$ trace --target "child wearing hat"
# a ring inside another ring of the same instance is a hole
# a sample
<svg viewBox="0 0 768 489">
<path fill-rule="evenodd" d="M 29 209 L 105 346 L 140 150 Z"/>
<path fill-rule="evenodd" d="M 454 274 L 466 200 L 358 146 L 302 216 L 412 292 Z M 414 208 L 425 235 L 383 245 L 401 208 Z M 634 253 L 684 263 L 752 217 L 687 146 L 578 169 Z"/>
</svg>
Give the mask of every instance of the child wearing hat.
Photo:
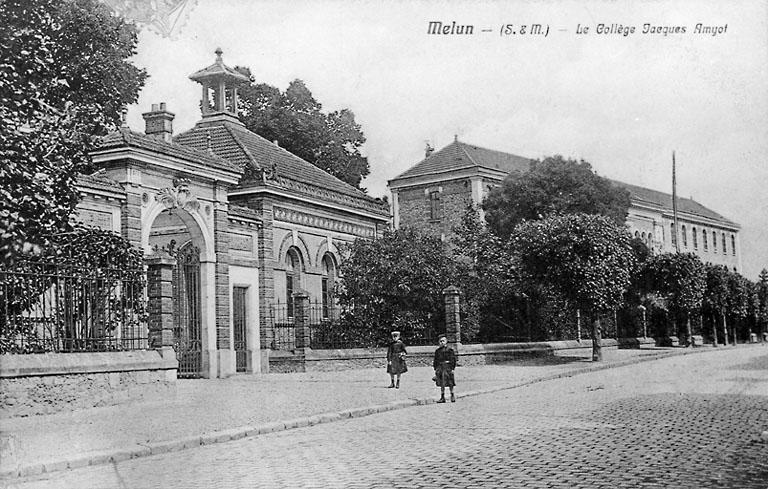
<svg viewBox="0 0 768 489">
<path fill-rule="evenodd" d="M 456 364 L 456 357 L 453 349 L 447 346 L 447 339 L 445 335 L 439 335 L 439 342 L 440 346 L 435 350 L 433 365 L 435 371 L 435 375 L 434 379 L 436 384 L 441 390 L 441 396 L 437 403 L 445 403 L 445 387 L 449 387 L 450 391 L 450 398 L 451 402 L 455 402 L 454 389 L 455 384 L 454 371 Z"/>
<path fill-rule="evenodd" d="M 407 354 L 404 344 L 400 339 L 400 331 L 392 331 L 392 340 L 389 346 L 387 354 L 387 371 L 389 374 L 392 382 L 388 388 L 395 388 L 399 389 L 400 383 L 400 377 L 402 373 L 407 372 L 406 358 Z"/>
</svg>

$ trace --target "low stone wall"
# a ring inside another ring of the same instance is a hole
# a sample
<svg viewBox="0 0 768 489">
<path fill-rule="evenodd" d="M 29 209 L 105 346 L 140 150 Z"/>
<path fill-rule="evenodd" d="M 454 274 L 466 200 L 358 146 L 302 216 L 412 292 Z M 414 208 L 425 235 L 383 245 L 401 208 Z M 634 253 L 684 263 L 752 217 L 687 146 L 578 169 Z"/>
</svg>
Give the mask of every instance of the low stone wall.
<svg viewBox="0 0 768 489">
<path fill-rule="evenodd" d="M 269 373 L 275 373 L 317 371 L 334 371 L 361 368 L 385 368 L 387 348 L 373 348 L 371 349 L 304 350 L 295 352 L 285 351 L 268 351 Z M 463 366 L 474 365 L 492 365 L 520 359 L 553 355 L 557 350 L 583 350 L 585 355 L 589 355 L 593 346 L 590 339 L 580 341 L 561 341 L 525 343 L 473 344 L 463 344 L 459 346 L 458 364 Z M 406 346 L 408 353 L 407 365 L 412 366 L 431 366 L 436 346 Z M 638 348 L 655 346 L 655 340 L 651 338 L 629 338 L 620 340 L 612 339 L 602 339 L 602 348 Z"/>
<path fill-rule="evenodd" d="M 5 417 L 25 416 L 111 405 L 129 401 L 144 400 L 157 400 L 174 395 L 178 364 L 172 347 L 159 350 L 86 353 L 18 355 L 0 355 L 0 405 Z"/>
</svg>

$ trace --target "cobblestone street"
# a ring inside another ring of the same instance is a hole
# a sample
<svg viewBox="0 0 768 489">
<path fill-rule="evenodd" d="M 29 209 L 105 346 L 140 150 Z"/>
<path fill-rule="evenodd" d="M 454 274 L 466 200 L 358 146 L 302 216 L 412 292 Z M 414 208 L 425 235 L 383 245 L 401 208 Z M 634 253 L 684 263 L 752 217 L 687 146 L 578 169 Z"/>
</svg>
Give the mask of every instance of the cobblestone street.
<svg viewBox="0 0 768 489">
<path fill-rule="evenodd" d="M 87 488 L 294 487 L 407 488 L 457 487 L 684 488 L 768 488 L 768 440 L 761 439 L 761 432 L 768 431 L 768 349 L 724 350 L 703 355 L 689 355 L 606 370 L 475 397 L 461 398 L 455 403 L 425 405 L 361 418 L 320 425 L 108 465 L 66 471 L 8 483 L 15 488 Z"/>
</svg>

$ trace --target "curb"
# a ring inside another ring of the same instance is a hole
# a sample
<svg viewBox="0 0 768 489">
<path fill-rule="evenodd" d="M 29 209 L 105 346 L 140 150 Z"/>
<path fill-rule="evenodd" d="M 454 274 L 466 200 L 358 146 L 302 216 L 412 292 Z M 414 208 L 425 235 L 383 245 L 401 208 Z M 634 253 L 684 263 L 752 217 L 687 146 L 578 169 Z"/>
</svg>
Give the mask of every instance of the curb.
<svg viewBox="0 0 768 489">
<path fill-rule="evenodd" d="M 70 469 L 120 462 L 141 457 L 181 451 L 187 449 L 226 442 L 259 435 L 334 422 L 417 406 L 429 405 L 436 402 L 434 398 L 414 398 L 376 405 L 320 414 L 312 416 L 224 430 L 196 436 L 132 446 L 121 449 L 89 453 L 68 459 L 38 463 L 22 466 L 15 470 L 0 472 L 0 480 L 4 480 L 34 476 Z M 558 379 L 672 357 L 708 352 L 721 351 L 714 348 L 695 348 L 681 351 L 667 350 L 654 354 L 630 359 L 608 364 L 599 364 L 537 378 L 514 384 L 455 394 L 459 399 L 509 390 Z"/>
</svg>

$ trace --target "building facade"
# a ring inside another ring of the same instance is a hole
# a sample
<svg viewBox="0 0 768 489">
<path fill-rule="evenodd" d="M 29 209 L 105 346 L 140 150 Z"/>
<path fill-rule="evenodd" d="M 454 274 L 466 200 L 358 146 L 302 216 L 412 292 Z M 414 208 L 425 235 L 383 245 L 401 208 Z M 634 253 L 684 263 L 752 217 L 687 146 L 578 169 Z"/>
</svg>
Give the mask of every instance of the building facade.
<svg viewBox="0 0 768 489">
<path fill-rule="evenodd" d="M 525 172 L 530 168 L 531 159 L 480 147 L 462 142 L 456 138 L 453 143 L 435 152 L 428 151 L 424 159 L 387 183 L 392 194 L 391 207 L 394 227 L 413 226 L 444 237 L 449 236 L 469 205 L 479 206 L 490 190 L 499 185 L 511 171 Z M 691 199 L 677 198 L 679 251 L 696 253 L 705 263 L 722 264 L 735 271 L 742 271 L 739 232 L 741 226 Z M 629 232 L 644 241 L 653 253 L 675 252 L 675 238 L 673 222 L 672 196 L 665 193 L 617 181 L 612 182 L 628 190 L 632 199 L 626 222 Z"/>
<path fill-rule="evenodd" d="M 237 88 L 249 79 L 225 65 L 218 49 L 215 63 L 189 76 L 202 87 L 202 119 L 190 130 L 173 135 L 173 114 L 161 103 L 143 115 L 146 122 L 144 134 L 124 128 L 104 138 L 92 157 L 99 172 L 79 179 L 82 198 L 76 215 L 85 223 L 118 232 L 145 251 L 151 277 L 155 267 L 169 279 L 158 288 L 150 284 L 150 307 L 158 308 L 161 325 L 149 325 L 164 332 L 156 339 L 176 348 L 180 375 L 223 378 L 237 372 L 268 371 L 270 351 L 275 348 L 275 316 L 281 312 L 290 321 L 293 293 L 304 292 L 326 312 L 333 304 L 333 285 L 338 276 L 339 244 L 359 238 L 374 238 L 388 226 L 389 212 L 386 205 L 246 129 L 237 117 Z"/>
</svg>

